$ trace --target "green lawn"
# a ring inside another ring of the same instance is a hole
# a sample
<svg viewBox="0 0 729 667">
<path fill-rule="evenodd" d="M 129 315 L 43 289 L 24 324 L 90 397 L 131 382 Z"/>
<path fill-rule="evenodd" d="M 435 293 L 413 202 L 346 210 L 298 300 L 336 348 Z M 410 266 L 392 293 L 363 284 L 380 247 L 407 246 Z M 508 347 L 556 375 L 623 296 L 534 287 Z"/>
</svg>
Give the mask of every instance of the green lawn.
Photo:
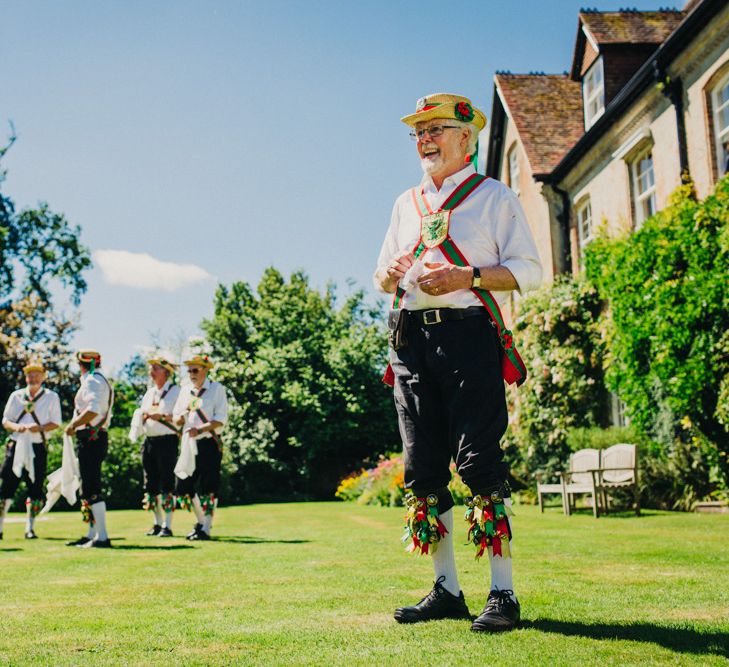
<svg viewBox="0 0 729 667">
<path fill-rule="evenodd" d="M 33 542 L 22 539 L 23 523 L 10 521 L 0 546 L 2 623 L 0 665 L 148 664 L 153 665 L 305 664 L 336 665 L 434 665 L 617 664 L 716 665 L 729 663 L 729 517 L 649 512 L 644 517 L 565 517 L 553 509 L 541 517 L 535 507 L 516 506 L 515 579 L 524 621 L 521 628 L 507 635 L 486 636 L 470 633 L 468 621 L 447 621 L 402 627 L 391 619 L 395 606 L 416 602 L 433 584 L 429 558 L 404 555 L 399 542 L 403 510 L 324 503 L 245 506 L 219 510 L 214 542 L 200 543 L 144 537 L 150 517 L 140 510 L 111 512 L 108 520 L 114 550 L 86 550 L 64 547 L 64 540 L 82 534 L 79 513 L 53 513 L 36 527 L 42 538 Z M 465 595 L 472 612 L 478 613 L 484 604 L 488 583 L 488 562 L 476 563 L 459 527 L 457 555 Z M 190 514 L 178 512 L 175 519 L 178 534 L 191 525 Z"/>
</svg>

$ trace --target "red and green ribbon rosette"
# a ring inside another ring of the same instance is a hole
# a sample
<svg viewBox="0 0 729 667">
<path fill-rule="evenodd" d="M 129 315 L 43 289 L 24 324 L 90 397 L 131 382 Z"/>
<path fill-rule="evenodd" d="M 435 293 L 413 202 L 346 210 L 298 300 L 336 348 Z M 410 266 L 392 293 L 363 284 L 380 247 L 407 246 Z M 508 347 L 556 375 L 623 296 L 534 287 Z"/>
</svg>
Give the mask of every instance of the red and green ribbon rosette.
<svg viewBox="0 0 729 667">
<path fill-rule="evenodd" d="M 465 519 L 469 526 L 467 539 L 476 546 L 476 559 L 480 558 L 490 546 L 493 554 L 506 558 L 510 556 L 509 542 L 511 535 L 507 517 L 510 513 L 499 494 L 495 492 L 489 497 L 483 497 L 479 495 L 466 499 L 466 508 Z"/>
<path fill-rule="evenodd" d="M 190 511 L 192 510 L 192 500 L 191 495 L 188 494 L 184 495 L 175 497 L 175 504 L 177 509 L 180 509 Z"/>
<path fill-rule="evenodd" d="M 26 501 L 26 506 L 29 510 L 30 516 L 34 518 L 38 516 L 42 509 L 44 504 L 42 500 L 36 499 L 32 499 L 28 498 Z"/>
<path fill-rule="evenodd" d="M 454 114 L 457 119 L 463 122 L 471 122 L 475 116 L 473 109 L 469 103 L 465 102 L 460 102 L 455 105 L 454 110 Z"/>
<path fill-rule="evenodd" d="M 419 498 L 413 494 L 409 494 L 405 499 L 407 509 L 405 531 L 401 541 L 407 544 L 406 552 L 425 554 L 436 552 L 438 543 L 448 532 L 444 525 L 439 518 L 438 505 L 438 496 L 431 494 L 424 498 Z"/>
<path fill-rule="evenodd" d="M 205 516 L 213 516 L 215 509 L 215 504 L 216 498 L 214 494 L 200 496 L 200 500 L 201 508 Z"/>
<path fill-rule="evenodd" d="M 90 505 L 88 501 L 82 499 L 81 504 L 81 508 L 82 519 L 84 523 L 88 523 L 92 526 L 94 525 L 94 521 L 93 512 Z"/>
</svg>

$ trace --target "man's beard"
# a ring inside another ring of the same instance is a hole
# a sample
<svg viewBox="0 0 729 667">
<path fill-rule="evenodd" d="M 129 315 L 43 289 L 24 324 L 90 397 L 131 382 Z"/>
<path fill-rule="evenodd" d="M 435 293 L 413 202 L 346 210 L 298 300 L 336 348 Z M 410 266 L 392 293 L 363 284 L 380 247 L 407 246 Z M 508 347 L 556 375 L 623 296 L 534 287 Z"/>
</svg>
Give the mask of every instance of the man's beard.
<svg viewBox="0 0 729 667">
<path fill-rule="evenodd" d="M 424 173 L 428 175 L 438 171 L 443 165 L 443 159 L 441 154 L 437 154 L 434 158 L 421 158 L 421 167 Z"/>
</svg>

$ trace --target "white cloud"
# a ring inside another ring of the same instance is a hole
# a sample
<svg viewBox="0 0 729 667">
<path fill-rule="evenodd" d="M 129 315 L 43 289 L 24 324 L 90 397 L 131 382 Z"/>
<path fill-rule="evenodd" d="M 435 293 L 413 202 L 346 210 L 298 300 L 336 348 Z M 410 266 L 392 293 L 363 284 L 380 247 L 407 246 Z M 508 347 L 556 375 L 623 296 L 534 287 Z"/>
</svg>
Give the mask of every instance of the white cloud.
<svg viewBox="0 0 729 667">
<path fill-rule="evenodd" d="M 212 275 L 202 268 L 193 264 L 181 264 L 159 260 L 146 253 L 136 253 L 120 250 L 112 250 L 106 249 L 94 251 L 93 256 L 94 262 L 101 268 L 105 282 L 111 284 L 149 290 L 172 291 L 194 284 L 214 279 Z"/>
</svg>

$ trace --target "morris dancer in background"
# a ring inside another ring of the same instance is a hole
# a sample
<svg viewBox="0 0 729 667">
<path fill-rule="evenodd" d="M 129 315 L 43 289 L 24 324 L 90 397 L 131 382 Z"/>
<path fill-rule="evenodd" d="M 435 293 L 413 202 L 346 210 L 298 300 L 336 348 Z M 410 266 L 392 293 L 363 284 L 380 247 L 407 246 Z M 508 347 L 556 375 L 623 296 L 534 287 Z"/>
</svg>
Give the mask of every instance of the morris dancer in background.
<svg viewBox="0 0 729 667">
<path fill-rule="evenodd" d="M 225 389 L 222 385 L 207 378 L 208 372 L 214 365 L 206 355 L 196 355 L 185 363 L 192 384 L 183 387 L 174 409 L 175 424 L 182 426 L 183 436 L 179 461 L 176 466 L 178 506 L 190 508 L 195 512 L 197 520 L 192 532 L 187 535 L 188 540 L 209 540 L 215 509 L 217 505 L 221 474 L 222 446 L 220 435 L 227 420 L 228 407 Z"/>
<path fill-rule="evenodd" d="M 487 551 L 491 566 L 491 588 L 484 611 L 470 626 L 475 632 L 513 629 L 520 619 L 520 607 L 513 590 L 510 550 L 511 526 L 507 517 L 510 497 L 500 441 L 508 423 L 504 381 L 521 383 L 527 374 L 497 307 L 513 289 L 522 292 L 539 286 L 542 273 L 538 253 L 517 196 L 500 182 L 478 175 L 470 162 L 477 151 L 477 133 L 485 127 L 486 118 L 466 97 L 439 93 L 417 101 L 416 112 L 402 119 L 412 130 L 424 175 L 419 185 L 398 197 L 380 254 L 374 280 L 378 288 L 395 296 L 389 321 L 391 349 L 387 380 L 393 387 L 403 445 L 408 509 L 406 536 L 410 551 L 432 554 L 436 585 L 417 605 L 397 608 L 394 619 L 404 624 L 441 618 L 467 618 L 471 617 L 457 578 L 452 534 L 454 502 L 448 488 L 451 458 L 475 497 L 467 504 L 468 539 L 476 543 L 478 557 Z"/>
<path fill-rule="evenodd" d="M 109 548 L 111 544 L 106 527 L 106 504 L 103 499 L 101 480 L 101 469 L 108 450 L 108 434 L 107 429 L 112 417 L 113 389 L 102 373 L 98 371 L 101 365 L 101 356 L 96 350 L 81 350 L 76 356 L 81 372 L 80 387 L 75 397 L 75 408 L 73 418 L 66 428 L 65 433 L 76 438 L 76 445 L 81 481 L 81 508 L 84 521 L 89 524 L 87 535 L 67 544 L 69 546 Z"/>
<path fill-rule="evenodd" d="M 22 478 L 26 483 L 28 495 L 26 501 L 27 515 L 25 539 L 35 539 L 34 522 L 45 501 L 44 484 L 46 476 L 47 456 L 46 434 L 58 428 L 62 420 L 59 396 L 55 392 L 42 386 L 46 373 L 41 363 L 30 363 L 23 368 L 27 385 L 25 389 L 18 389 L 10 395 L 3 413 L 3 426 L 10 434 L 5 459 L 0 470 L 0 539 L 2 539 L 3 521 Z"/>
<path fill-rule="evenodd" d="M 172 519 L 174 507 L 175 466 L 178 454 L 179 432 L 173 422 L 173 411 L 181 389 L 172 381 L 177 366 L 162 356 L 148 360 L 152 384 L 143 397 L 141 405 L 142 429 L 146 437 L 142 446 L 142 461 L 144 473 L 144 508 L 154 512 L 155 521 L 153 527 L 145 534 L 149 536 L 172 537 Z"/>
</svg>

